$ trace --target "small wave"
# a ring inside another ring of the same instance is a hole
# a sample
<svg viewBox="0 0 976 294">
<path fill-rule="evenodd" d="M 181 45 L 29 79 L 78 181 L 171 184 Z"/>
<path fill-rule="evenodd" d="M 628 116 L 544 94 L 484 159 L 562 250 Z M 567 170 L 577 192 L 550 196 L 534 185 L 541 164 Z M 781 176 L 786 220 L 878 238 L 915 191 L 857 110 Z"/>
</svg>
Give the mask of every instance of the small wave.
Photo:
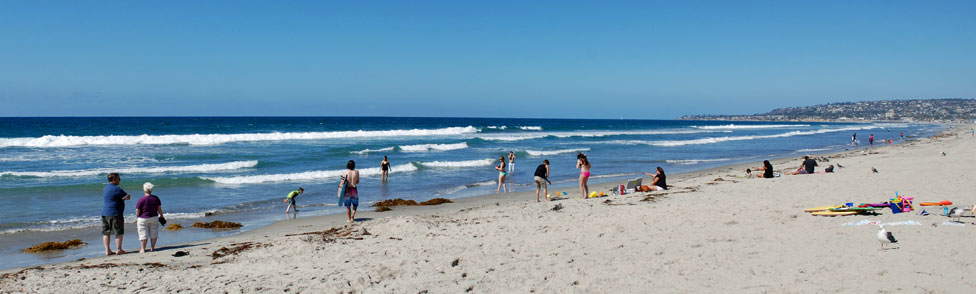
<svg viewBox="0 0 976 294">
<path fill-rule="evenodd" d="M 835 132 L 861 130 L 878 128 L 875 126 L 867 127 L 851 127 L 835 129 L 823 129 L 812 131 L 794 131 L 772 135 L 738 136 L 714 137 L 686 140 L 653 141 L 631 140 L 620 140 L 597 142 L 595 143 L 630 145 L 646 145 L 666 147 L 675 147 L 689 145 L 711 144 L 730 141 L 740 141 L 761 139 L 789 137 L 803 135 L 808 135 L 821 134 Z"/>
<path fill-rule="evenodd" d="M 446 189 L 440 191 L 437 195 L 447 195 L 456 193 L 466 189 L 481 186 L 492 186 L 498 183 L 495 181 L 486 181 L 484 182 L 480 182 L 457 186 Z"/>
<path fill-rule="evenodd" d="M 756 129 L 779 128 L 805 127 L 811 126 L 807 124 L 782 124 L 760 125 L 741 125 L 729 124 L 727 125 L 703 126 L 690 126 L 693 128 L 710 130 L 721 129 Z"/>
<path fill-rule="evenodd" d="M 101 216 L 86 216 L 82 217 L 65 218 L 27 223 L 22 227 L 8 229 L 0 232 L 0 235 L 5 234 L 25 232 L 45 232 L 60 231 L 93 227 L 101 225 Z M 204 217 L 208 214 L 216 212 L 214 210 L 209 210 L 205 211 L 188 213 L 165 213 L 166 220 L 183 219 L 191 219 Z M 137 218 L 133 215 L 128 215 L 124 217 L 126 223 L 135 223 Z"/>
<path fill-rule="evenodd" d="M 533 156 L 548 156 L 569 153 L 584 152 L 592 150 L 589 148 L 581 148 L 579 149 L 574 149 L 552 150 L 545 150 L 541 151 L 533 150 L 527 150 L 525 151 L 528 155 Z"/>
<path fill-rule="evenodd" d="M 507 129 L 507 126 L 503 125 L 502 126 L 498 127 L 500 126 L 490 126 L 486 127 L 489 129 L 496 129 L 503 130 Z"/>
<path fill-rule="evenodd" d="M 816 148 L 814 149 L 800 149 L 795 152 L 799 153 L 816 152 L 822 151 L 826 151 L 831 150 L 830 148 Z"/>
<path fill-rule="evenodd" d="M 350 153 L 361 154 L 366 154 L 376 152 L 390 152 L 394 151 L 395 147 L 386 147 L 388 148 L 375 149 L 377 150 L 370 149 L 366 149 L 359 151 L 353 151 Z"/>
<path fill-rule="evenodd" d="M 520 129 L 526 131 L 541 131 L 543 130 L 541 126 L 519 126 Z"/>
<path fill-rule="evenodd" d="M 186 166 L 172 166 L 139 168 L 109 168 L 82 170 L 65 170 L 38 172 L 24 172 L 8 171 L 0 172 L 0 175 L 4 175 L 28 177 L 80 177 L 106 174 L 116 172 L 126 174 L 170 173 L 174 172 L 187 173 L 200 173 L 241 169 L 252 168 L 258 165 L 258 160 L 251 161 L 240 161 L 217 164 L 206 164 Z"/>
<path fill-rule="evenodd" d="M 467 142 L 460 142 L 462 143 L 450 144 L 427 144 L 409 145 L 399 146 L 400 149 L 405 152 L 417 152 L 440 151 L 445 151 L 463 149 L 468 148 Z"/>
<path fill-rule="evenodd" d="M 456 161 L 440 161 L 422 162 L 418 162 L 418 164 L 427 167 L 446 167 L 450 168 L 467 167 L 490 166 L 496 161 L 492 159 L 482 159 L 480 160 Z"/>
<path fill-rule="evenodd" d="M 675 165 L 692 165 L 704 162 L 719 162 L 731 160 L 732 159 L 725 158 L 722 158 L 718 159 L 695 159 L 673 160 L 666 160 L 667 163 Z"/>
<path fill-rule="evenodd" d="M 337 180 L 347 170 L 330 170 L 283 174 L 272 174 L 228 177 L 201 177 L 204 179 L 223 184 L 253 184 L 273 182 L 292 182 L 331 179 Z M 406 164 L 391 166 L 390 173 L 411 172 L 419 169 L 411 162 Z M 382 174 L 382 170 L 378 167 L 371 168 L 359 169 L 360 177 L 364 177 L 377 176 Z"/>
<path fill-rule="evenodd" d="M 582 131 L 560 132 L 547 132 L 535 134 L 480 134 L 474 137 L 484 140 L 495 141 L 518 141 L 544 138 L 550 136 L 558 138 L 564 138 L 581 137 L 585 138 L 614 136 L 627 135 L 660 135 L 683 134 L 710 133 L 719 132 L 728 133 L 732 132 L 727 130 L 723 131 L 715 130 L 637 130 L 635 131 Z"/>
<path fill-rule="evenodd" d="M 401 130 L 367 131 L 362 130 L 354 131 L 266 133 L 214 134 L 167 135 L 111 136 L 67 136 L 63 135 L 55 136 L 49 135 L 36 138 L 0 138 L 0 147 L 60 147 L 111 145 L 167 145 L 178 144 L 201 145 L 216 145 L 233 142 L 279 141 L 284 140 L 312 140 L 346 138 L 362 138 L 418 136 L 460 135 L 480 132 L 480 130 L 471 126 L 465 127 L 453 127 L 437 129 L 421 129 Z"/>
</svg>

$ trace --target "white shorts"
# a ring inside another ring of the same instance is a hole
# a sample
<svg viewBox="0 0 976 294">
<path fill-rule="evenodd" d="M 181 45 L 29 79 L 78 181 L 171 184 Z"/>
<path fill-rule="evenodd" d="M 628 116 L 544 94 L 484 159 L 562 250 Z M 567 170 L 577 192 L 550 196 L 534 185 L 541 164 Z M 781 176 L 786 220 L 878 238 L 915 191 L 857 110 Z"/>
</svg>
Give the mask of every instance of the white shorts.
<svg viewBox="0 0 976 294">
<path fill-rule="evenodd" d="M 148 218 L 137 218 L 137 228 L 139 240 L 146 240 L 149 238 L 155 239 L 158 238 L 158 233 L 160 229 L 160 225 L 157 217 L 152 217 Z"/>
</svg>

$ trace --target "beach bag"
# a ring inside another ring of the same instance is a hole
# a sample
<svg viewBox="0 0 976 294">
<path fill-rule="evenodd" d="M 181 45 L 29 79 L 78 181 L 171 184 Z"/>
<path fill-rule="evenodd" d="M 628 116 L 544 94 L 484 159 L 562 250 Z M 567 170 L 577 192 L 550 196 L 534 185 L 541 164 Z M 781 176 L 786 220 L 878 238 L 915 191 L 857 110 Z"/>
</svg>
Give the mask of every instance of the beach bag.
<svg viewBox="0 0 976 294">
<path fill-rule="evenodd" d="M 642 185 L 637 189 L 642 192 L 647 192 L 651 190 L 649 186 L 647 185 Z"/>
<path fill-rule="evenodd" d="M 163 216 L 159 216 L 158 221 L 160 225 L 165 226 L 167 222 L 167 221 Z"/>
</svg>

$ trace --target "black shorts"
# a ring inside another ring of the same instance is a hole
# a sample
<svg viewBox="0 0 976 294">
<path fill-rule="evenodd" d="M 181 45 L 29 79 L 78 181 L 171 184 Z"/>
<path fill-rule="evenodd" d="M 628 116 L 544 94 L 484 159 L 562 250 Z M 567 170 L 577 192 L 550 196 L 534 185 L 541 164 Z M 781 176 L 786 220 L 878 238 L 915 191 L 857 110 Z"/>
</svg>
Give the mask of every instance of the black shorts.
<svg viewBox="0 0 976 294">
<path fill-rule="evenodd" d="M 106 236 L 117 235 L 124 235 L 124 216 L 102 216 L 102 234 Z"/>
</svg>

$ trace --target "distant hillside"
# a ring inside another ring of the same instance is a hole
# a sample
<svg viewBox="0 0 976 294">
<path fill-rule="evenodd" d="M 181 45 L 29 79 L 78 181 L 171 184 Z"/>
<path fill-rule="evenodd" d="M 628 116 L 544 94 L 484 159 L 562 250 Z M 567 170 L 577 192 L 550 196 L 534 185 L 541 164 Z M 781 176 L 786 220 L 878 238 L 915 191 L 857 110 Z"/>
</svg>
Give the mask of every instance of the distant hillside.
<svg viewBox="0 0 976 294">
<path fill-rule="evenodd" d="M 747 115 L 687 115 L 677 118 L 683 120 L 732 120 L 755 121 L 885 121 L 908 121 L 941 122 L 961 121 L 970 122 L 976 120 L 976 99 L 918 99 L 916 100 L 891 100 L 833 103 L 820 105 L 782 108 L 761 114 Z"/>
</svg>

